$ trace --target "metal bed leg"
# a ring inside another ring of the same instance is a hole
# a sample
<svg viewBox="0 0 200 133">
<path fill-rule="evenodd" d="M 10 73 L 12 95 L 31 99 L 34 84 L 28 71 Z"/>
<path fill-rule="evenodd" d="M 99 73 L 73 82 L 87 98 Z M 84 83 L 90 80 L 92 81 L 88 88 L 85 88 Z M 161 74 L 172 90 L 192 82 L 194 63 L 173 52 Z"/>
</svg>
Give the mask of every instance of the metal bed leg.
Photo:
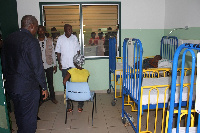
<svg viewBox="0 0 200 133">
<path fill-rule="evenodd" d="M 114 106 L 116 105 L 116 101 L 117 101 L 114 97 L 114 100 L 112 100 L 111 105 Z"/>
<path fill-rule="evenodd" d="M 111 92 L 111 71 L 109 69 L 109 89 L 107 90 L 107 94 L 110 94 Z"/>
<path fill-rule="evenodd" d="M 93 125 L 93 119 L 94 107 L 94 102 L 93 100 L 93 104 L 92 113 L 92 127 Z"/>
<path fill-rule="evenodd" d="M 200 123 L 198 123 L 197 128 L 197 133 L 200 132 Z M 198 114 L 198 122 L 200 122 L 200 114 Z"/>
<path fill-rule="evenodd" d="M 67 122 L 67 99 L 66 101 L 66 114 L 65 121 L 65 125 Z"/>
<path fill-rule="evenodd" d="M 95 107 L 95 112 L 97 112 L 96 107 L 96 93 L 94 93 L 93 102 L 92 115 L 92 127 L 93 125 L 93 115 L 94 117 L 93 113 L 94 115 L 94 109 Z"/>
<path fill-rule="evenodd" d="M 73 112 L 73 101 L 71 99 L 71 104 L 72 110 Z"/>
<path fill-rule="evenodd" d="M 93 125 L 93 119 L 94 107 L 94 99 L 95 95 L 94 93 L 93 101 L 92 114 L 92 127 Z"/>
<path fill-rule="evenodd" d="M 95 105 L 95 111 L 97 114 L 96 102 L 96 93 L 94 93 Z"/>
</svg>

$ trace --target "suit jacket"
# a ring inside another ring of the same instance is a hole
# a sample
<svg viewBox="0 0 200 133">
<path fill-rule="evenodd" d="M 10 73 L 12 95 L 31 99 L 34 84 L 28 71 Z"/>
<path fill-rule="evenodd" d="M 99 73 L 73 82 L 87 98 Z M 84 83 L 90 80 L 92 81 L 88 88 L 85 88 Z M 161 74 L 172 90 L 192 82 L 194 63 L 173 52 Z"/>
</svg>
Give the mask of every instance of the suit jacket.
<svg viewBox="0 0 200 133">
<path fill-rule="evenodd" d="M 47 89 L 47 85 L 46 83 L 43 65 L 39 43 L 37 39 L 33 37 L 33 36 L 28 30 L 24 29 L 20 29 L 20 30 L 15 32 L 8 36 L 8 37 L 4 42 L 2 50 L 2 70 L 5 80 L 6 78 L 5 87 L 6 91 L 10 93 L 21 94 L 28 92 L 35 89 L 40 89 L 39 85 L 40 86 L 45 89 Z"/>
</svg>

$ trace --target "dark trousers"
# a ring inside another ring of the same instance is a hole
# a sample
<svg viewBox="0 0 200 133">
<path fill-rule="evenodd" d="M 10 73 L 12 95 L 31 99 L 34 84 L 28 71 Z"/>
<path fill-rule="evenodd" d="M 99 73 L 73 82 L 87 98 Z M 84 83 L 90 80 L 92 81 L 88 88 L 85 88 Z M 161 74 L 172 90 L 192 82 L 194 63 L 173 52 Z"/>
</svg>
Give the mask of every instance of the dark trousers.
<svg viewBox="0 0 200 133">
<path fill-rule="evenodd" d="M 67 73 L 67 70 L 71 69 L 71 67 L 67 69 L 62 69 L 62 75 L 63 79 L 64 79 Z M 72 101 L 71 100 L 67 100 L 67 109 L 71 109 L 72 107 L 71 108 L 72 104 L 71 106 Z M 84 102 L 83 101 L 79 101 L 78 104 L 78 108 L 82 108 L 84 104 Z M 66 90 L 66 85 L 64 85 L 64 90 Z M 67 80 L 70 81 L 70 80 L 71 79 Z"/>
<path fill-rule="evenodd" d="M 53 67 L 51 67 L 46 69 L 45 68 L 45 72 L 47 80 L 47 84 L 49 89 L 50 95 L 50 99 L 53 100 L 55 99 L 55 95 L 53 83 Z"/>
<path fill-rule="evenodd" d="M 36 132 L 37 124 L 37 116 L 39 103 L 40 95 L 40 90 L 38 89 L 39 90 L 34 90 L 26 93 L 24 94 L 9 94 L 9 95 L 12 100 L 14 105 L 14 109 L 16 121 L 16 123 L 18 127 L 18 132 L 16 133 L 34 133 Z"/>
<path fill-rule="evenodd" d="M 66 75 L 67 75 L 67 71 L 70 69 L 71 69 L 71 67 L 66 69 L 62 69 L 62 73 L 63 81 Z M 64 85 L 64 91 L 66 89 L 66 85 Z M 70 80 L 71 79 L 67 80 L 70 81 Z"/>
</svg>

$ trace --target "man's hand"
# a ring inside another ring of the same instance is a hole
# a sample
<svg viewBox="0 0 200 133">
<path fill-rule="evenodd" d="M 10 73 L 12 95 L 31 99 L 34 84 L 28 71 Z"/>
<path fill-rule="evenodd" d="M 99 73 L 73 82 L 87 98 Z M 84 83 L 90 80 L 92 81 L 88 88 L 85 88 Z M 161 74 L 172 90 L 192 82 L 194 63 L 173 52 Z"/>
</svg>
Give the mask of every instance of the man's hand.
<svg viewBox="0 0 200 133">
<path fill-rule="evenodd" d="M 64 79 L 63 80 L 63 85 L 66 85 L 66 83 L 69 79 L 71 76 L 69 72 L 68 71 Z"/>
<path fill-rule="evenodd" d="M 66 80 L 64 78 L 63 83 L 64 86 L 66 84 Z"/>
<path fill-rule="evenodd" d="M 54 75 L 57 71 L 57 66 L 54 66 L 53 70 L 54 68 Z"/>
<path fill-rule="evenodd" d="M 48 90 L 42 90 L 42 95 L 44 95 L 43 100 L 45 100 L 48 96 Z"/>
<path fill-rule="evenodd" d="M 62 70 L 62 66 L 63 65 L 59 64 L 59 70 L 63 71 Z"/>
<path fill-rule="evenodd" d="M 63 71 L 62 70 L 62 66 L 60 61 L 61 55 L 61 53 L 57 53 L 57 58 L 59 66 L 59 70 Z"/>
</svg>

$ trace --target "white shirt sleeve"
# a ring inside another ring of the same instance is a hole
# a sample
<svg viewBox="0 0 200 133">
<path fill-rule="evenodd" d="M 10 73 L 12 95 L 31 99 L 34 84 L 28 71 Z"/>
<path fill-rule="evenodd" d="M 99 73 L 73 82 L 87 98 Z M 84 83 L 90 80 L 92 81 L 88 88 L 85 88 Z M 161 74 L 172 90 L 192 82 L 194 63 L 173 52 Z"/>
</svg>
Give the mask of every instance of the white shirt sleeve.
<svg viewBox="0 0 200 133">
<path fill-rule="evenodd" d="M 80 51 L 81 49 L 80 45 L 76 36 L 74 34 L 75 44 L 75 49 L 76 51 Z"/>
<path fill-rule="evenodd" d="M 61 45 L 60 47 L 61 43 L 61 37 L 59 37 L 57 41 L 56 48 L 55 47 L 55 52 L 60 53 L 61 53 Z"/>
</svg>

